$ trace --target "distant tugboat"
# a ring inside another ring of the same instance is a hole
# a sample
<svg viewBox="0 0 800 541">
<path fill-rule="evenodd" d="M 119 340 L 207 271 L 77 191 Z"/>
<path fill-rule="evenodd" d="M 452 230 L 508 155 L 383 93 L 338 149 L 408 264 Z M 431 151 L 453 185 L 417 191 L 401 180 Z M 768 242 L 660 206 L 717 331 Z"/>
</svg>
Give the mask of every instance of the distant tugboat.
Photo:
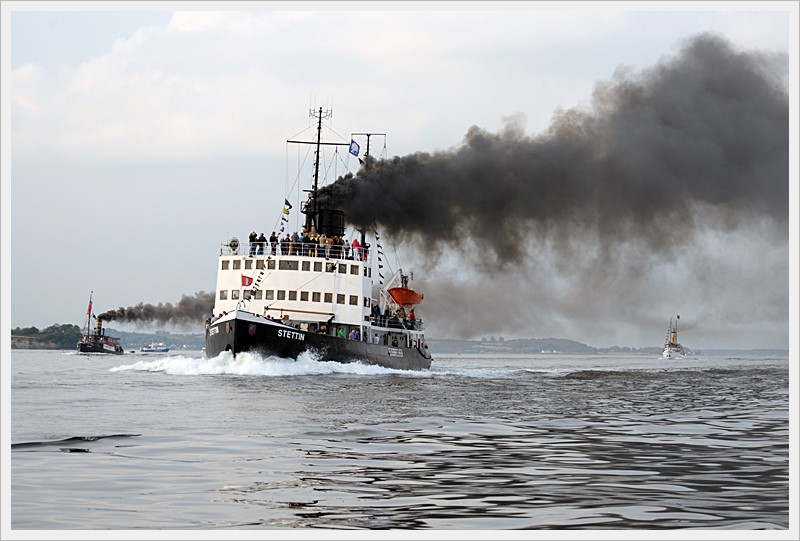
<svg viewBox="0 0 800 541">
<path fill-rule="evenodd" d="M 383 285 L 380 245 L 375 233 L 376 251 L 366 241 L 366 231 L 360 230 L 360 239 L 354 239 L 352 245 L 344 244 L 344 213 L 337 209 L 319 207 L 317 196 L 321 145 L 350 145 L 350 153 L 357 156 L 358 149 L 356 143 L 322 143 L 322 119 L 331 116 L 321 108 L 310 113 L 317 121 L 316 141 L 287 141 L 292 143 L 311 144 L 316 146 L 313 180 L 308 199 L 301 210 L 305 215 L 305 229 L 299 239 L 284 238 L 264 242 L 251 233 L 248 245 L 241 245 L 235 236 L 222 245 L 217 265 L 217 278 L 213 316 L 206 322 L 204 351 L 209 358 L 226 351 L 236 354 L 247 351 L 296 359 L 303 351 L 315 352 L 321 361 L 356 362 L 403 370 L 429 369 L 432 358 L 425 342 L 422 320 L 417 318 L 413 308 L 422 301 L 422 295 L 408 288 L 408 276 L 398 269 Z M 283 226 L 292 204 L 285 198 L 283 212 L 278 223 Z M 380 277 L 381 284 L 373 284 L 373 273 Z"/>
<path fill-rule="evenodd" d="M 95 317 L 92 313 L 92 294 L 90 294 L 89 306 L 87 312 L 87 321 L 86 332 L 79 340 L 77 344 L 77 349 L 79 353 L 94 353 L 117 354 L 123 354 L 124 350 L 121 345 L 119 338 L 106 336 L 105 331 L 102 326 L 102 320 Z M 93 316 L 96 320 L 96 326 L 93 332 L 90 332 L 90 323 Z"/>
<path fill-rule="evenodd" d="M 676 355 L 685 355 L 684 347 L 678 343 L 677 333 L 679 314 L 674 322 L 670 317 L 670 320 L 667 336 L 663 351 L 663 358 L 669 359 Z"/>
</svg>

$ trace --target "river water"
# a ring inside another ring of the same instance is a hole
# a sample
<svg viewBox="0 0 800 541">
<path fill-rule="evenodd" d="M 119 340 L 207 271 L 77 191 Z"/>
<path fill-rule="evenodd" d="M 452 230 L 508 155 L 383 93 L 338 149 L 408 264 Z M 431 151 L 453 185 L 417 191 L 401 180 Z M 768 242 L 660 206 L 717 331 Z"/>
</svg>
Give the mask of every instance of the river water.
<svg viewBox="0 0 800 541">
<path fill-rule="evenodd" d="M 406 372 L 318 361 L 306 356 L 295 362 L 246 354 L 206 360 L 200 352 L 172 352 L 167 354 L 79 355 L 72 352 L 14 350 L 11 354 L 11 529 L 16 530 L 214 530 L 233 538 L 236 530 L 289 529 L 324 531 L 368 529 L 508 531 L 520 529 L 577 530 L 781 530 L 791 534 L 789 499 L 789 361 L 780 357 L 691 357 L 668 361 L 648 356 L 490 355 L 437 355 L 430 371 Z"/>
</svg>

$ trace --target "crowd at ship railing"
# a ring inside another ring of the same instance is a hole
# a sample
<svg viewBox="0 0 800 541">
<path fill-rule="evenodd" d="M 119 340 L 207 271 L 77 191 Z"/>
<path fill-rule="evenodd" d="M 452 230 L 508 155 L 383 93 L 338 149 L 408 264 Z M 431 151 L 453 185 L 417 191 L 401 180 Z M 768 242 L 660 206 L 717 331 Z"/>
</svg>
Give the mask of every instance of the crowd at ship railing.
<svg viewBox="0 0 800 541">
<path fill-rule="evenodd" d="M 268 254 L 275 255 L 293 255 L 365 261 L 369 261 L 369 245 L 362 245 L 356 238 L 351 242 L 342 236 L 311 235 L 305 232 L 302 236 L 296 232 L 281 239 L 273 232 L 268 240 L 263 233 L 259 235 L 252 231 L 249 235 L 249 242 L 243 252 L 250 256 L 255 256 Z M 226 248 L 233 254 L 238 254 L 240 246 L 238 241 L 235 237 L 221 246 L 221 256 Z"/>
</svg>

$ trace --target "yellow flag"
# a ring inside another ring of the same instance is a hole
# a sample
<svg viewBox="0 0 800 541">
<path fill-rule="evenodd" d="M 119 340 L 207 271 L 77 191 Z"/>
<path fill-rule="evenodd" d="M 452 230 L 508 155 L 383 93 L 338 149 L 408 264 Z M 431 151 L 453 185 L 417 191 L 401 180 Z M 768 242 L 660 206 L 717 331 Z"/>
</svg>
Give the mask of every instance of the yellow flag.
<svg viewBox="0 0 800 541">
<path fill-rule="evenodd" d="M 285 208 L 283 209 L 283 213 L 287 215 L 289 214 L 289 210 Z"/>
</svg>

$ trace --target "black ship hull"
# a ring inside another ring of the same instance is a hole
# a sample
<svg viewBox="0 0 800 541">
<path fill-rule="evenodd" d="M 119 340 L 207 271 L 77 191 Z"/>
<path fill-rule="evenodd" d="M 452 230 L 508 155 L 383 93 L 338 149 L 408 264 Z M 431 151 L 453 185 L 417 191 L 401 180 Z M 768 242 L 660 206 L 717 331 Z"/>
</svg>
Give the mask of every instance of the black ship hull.
<svg viewBox="0 0 800 541">
<path fill-rule="evenodd" d="M 81 340 L 83 341 L 78 342 L 77 348 L 79 353 L 91 353 L 114 354 L 123 354 L 124 352 L 122 348 L 113 348 L 109 346 L 104 347 L 102 343 L 89 342 Z"/>
<path fill-rule="evenodd" d="M 314 352 L 320 360 L 344 363 L 357 362 L 393 369 L 408 370 L 421 370 L 430 368 L 431 358 L 425 346 L 405 343 L 405 336 L 398 332 L 395 336 L 387 336 L 387 343 L 376 344 L 299 330 L 279 322 L 247 313 L 236 312 L 210 324 L 206 330 L 205 343 L 205 353 L 207 357 L 214 357 L 225 351 L 230 351 L 235 355 L 242 352 L 253 352 L 261 355 L 295 359 L 304 352 Z"/>
</svg>

